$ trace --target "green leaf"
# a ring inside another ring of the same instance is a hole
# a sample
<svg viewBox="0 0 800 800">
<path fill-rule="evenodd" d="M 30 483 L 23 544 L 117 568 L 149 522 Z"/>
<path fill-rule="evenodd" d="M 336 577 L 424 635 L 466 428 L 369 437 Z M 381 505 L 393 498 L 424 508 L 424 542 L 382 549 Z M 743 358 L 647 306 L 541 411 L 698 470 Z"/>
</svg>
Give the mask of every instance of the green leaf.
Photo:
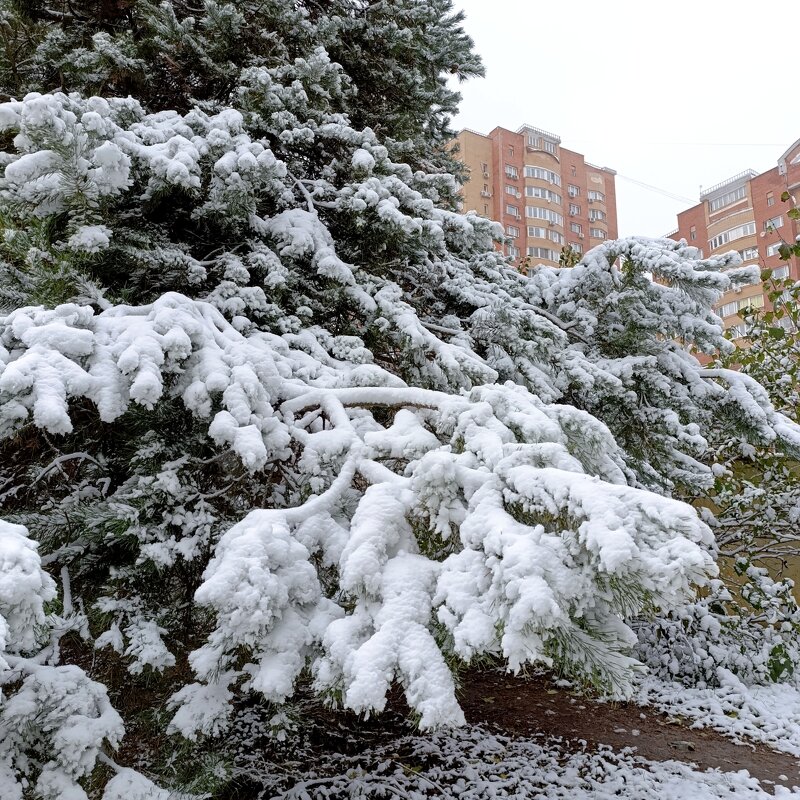
<svg viewBox="0 0 800 800">
<path fill-rule="evenodd" d="M 784 191 L 781 195 L 781 201 L 785 202 L 789 200 L 791 196 L 789 192 L 788 191 Z"/>
<path fill-rule="evenodd" d="M 763 283 L 769 280 L 772 274 L 772 269 L 763 269 L 760 274 L 760 278 Z"/>
<path fill-rule="evenodd" d="M 786 332 L 784 328 L 778 326 L 776 327 L 771 327 L 767 329 L 769 336 L 774 339 L 781 339 L 785 338 Z"/>
<path fill-rule="evenodd" d="M 787 211 L 787 216 L 792 219 L 800 219 L 800 208 L 794 207 Z"/>
</svg>

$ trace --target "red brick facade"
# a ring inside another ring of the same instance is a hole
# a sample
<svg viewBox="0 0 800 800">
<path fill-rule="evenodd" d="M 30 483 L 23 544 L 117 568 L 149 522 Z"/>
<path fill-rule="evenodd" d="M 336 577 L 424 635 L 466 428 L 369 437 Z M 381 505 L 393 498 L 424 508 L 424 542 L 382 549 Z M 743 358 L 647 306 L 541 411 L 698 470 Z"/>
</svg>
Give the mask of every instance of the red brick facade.
<svg viewBox="0 0 800 800">
<path fill-rule="evenodd" d="M 800 201 L 800 139 L 780 157 L 776 167 L 759 175 L 749 170 L 701 192 L 701 203 L 678 214 L 678 229 L 669 236 L 676 239 L 682 238 L 702 251 L 704 255 L 717 254 L 735 250 L 741 254 L 745 264 L 756 264 L 762 269 L 778 270 L 778 276 L 787 273 L 791 278 L 800 279 L 800 264 L 795 256 L 788 263 L 781 260 L 777 250 L 782 242 L 793 243 L 800 232 L 797 221 L 787 217 L 787 211 L 798 202 L 781 202 L 781 195 L 787 191 Z M 747 305 L 770 306 L 763 283 L 759 283 L 725 294 L 716 309 L 725 322 L 725 327 L 743 331 L 742 318 L 737 312 Z"/>
<path fill-rule="evenodd" d="M 568 245 L 582 252 L 606 239 L 615 239 L 618 235 L 614 170 L 588 163 L 582 154 L 560 147 L 560 137 L 525 124 L 516 133 L 498 126 L 486 136 L 466 129 L 458 135 L 459 156 L 469 169 L 470 181 L 464 186 L 464 211 L 471 210 L 501 222 L 507 236 L 505 250 L 519 265 L 528 258 L 531 263 L 557 264 L 563 246 Z"/>
</svg>

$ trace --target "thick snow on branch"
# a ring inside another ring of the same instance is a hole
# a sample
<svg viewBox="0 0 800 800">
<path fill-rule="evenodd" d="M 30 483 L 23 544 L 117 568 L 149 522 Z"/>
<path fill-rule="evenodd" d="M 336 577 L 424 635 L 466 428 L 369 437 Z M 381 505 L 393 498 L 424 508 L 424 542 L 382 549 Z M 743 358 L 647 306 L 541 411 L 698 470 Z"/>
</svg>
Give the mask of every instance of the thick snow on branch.
<svg viewBox="0 0 800 800">
<path fill-rule="evenodd" d="M 703 371 L 684 345 L 710 350 L 728 347 L 711 306 L 732 282 L 733 256 L 706 260 L 685 243 L 635 238 L 604 244 L 571 269 L 536 268 L 529 277 L 512 271 L 492 248 L 495 224 L 438 208 L 436 186 L 453 178 L 418 174 L 393 161 L 372 131 L 355 131 L 343 116 L 307 110 L 309 94 L 291 70 L 331 71 L 324 53 L 282 70 L 248 69 L 233 97 L 242 109 L 145 114 L 136 101 L 37 94 L 0 105 L 0 130 L 13 134 L 15 153 L 6 155 L 0 198 L 12 214 L 4 239 L 13 257 L 50 275 L 67 261 L 76 301 L 22 304 L 0 318 L 0 437 L 9 438 L 27 428 L 79 439 L 78 419 L 122 424 L 124 415 L 155 421 L 161 409 L 180 420 L 196 449 L 119 480 L 141 506 L 147 493 L 169 497 L 148 507 L 156 521 L 119 502 L 110 517 L 139 547 L 128 565 L 110 578 L 123 584 L 119 597 L 101 596 L 98 606 L 116 618 L 95 642 L 122 653 L 132 671 L 165 669 L 177 661 L 162 639 L 166 624 L 124 584 L 143 562 L 168 572 L 180 555 L 203 579 L 194 599 L 208 610 L 212 629 L 189 658 L 198 681 L 175 692 L 173 729 L 191 738 L 224 732 L 234 700 L 250 691 L 278 704 L 292 695 L 299 675 L 309 669 L 317 691 L 362 714 L 383 709 L 389 687 L 397 681 L 425 728 L 461 722 L 449 661 L 489 654 L 503 657 L 512 669 L 539 662 L 624 692 L 637 665 L 628 653 L 635 639 L 625 619 L 644 610 L 680 605 L 714 570 L 711 533 L 692 509 L 665 496 L 676 485 L 709 483 L 705 434 L 716 417 L 727 416 L 760 440 L 793 438 L 800 431 L 774 412 L 758 385 Z M 182 539 L 160 535 L 164 519 L 187 521 L 179 470 L 231 455 L 240 462 L 252 492 L 219 483 L 208 490 L 230 495 L 228 528 Z M 26 576 L 20 595 L 0 581 L 0 633 L 16 648 L 53 589 L 38 573 L 18 532 L 7 572 Z M 119 732 L 99 689 L 77 686 L 91 737 L 72 753 L 73 776 L 83 776 L 103 738 L 113 743 Z M 56 696 L 59 682 L 32 667 L 20 690 L 25 698 Z M 39 219 L 54 224 L 46 252 L 29 238 Z M 161 453 L 146 439 L 141 461 L 158 462 Z M 127 281 L 149 296 L 132 306 Z M 122 792 L 131 775 L 119 772 L 113 791 Z M 147 235 L 129 224 L 146 212 Z M 184 227 L 173 230 L 171 202 Z M 117 259 L 131 270 L 119 281 Z M 9 719 L 24 719 L 20 700 Z"/>
<path fill-rule="evenodd" d="M 92 772 L 103 744 L 116 747 L 123 734 L 122 719 L 110 704 L 105 686 L 92 680 L 77 665 L 53 666 L 43 662 L 48 653 L 38 640 L 47 623 L 43 604 L 56 596 L 54 581 L 41 567 L 35 543 L 28 538 L 24 527 L 0 521 L 0 694 L 0 783 L 3 799 L 22 800 L 24 787 L 31 785 L 25 777 L 31 759 L 39 772 L 34 787 L 38 797 L 56 800 L 66 797 L 87 798 L 78 781 Z M 6 686 L 16 687 L 11 696 L 6 696 Z"/>
<path fill-rule="evenodd" d="M 631 637 L 619 618 L 648 606 L 678 604 L 712 569 L 709 532 L 690 508 L 625 485 L 624 457 L 605 426 L 575 408 L 544 404 L 520 385 L 485 385 L 460 395 L 405 386 L 386 373 L 384 386 L 353 386 L 341 363 L 305 381 L 306 359 L 281 338 L 257 332 L 244 337 L 212 306 L 171 293 L 147 307 L 114 307 L 98 314 L 73 306 L 15 311 L 0 324 L 6 366 L 0 378 L 4 409 L 17 409 L 7 424 L 10 429 L 28 418 L 56 433 L 70 430 L 69 399 L 82 397 L 94 402 L 102 419 L 112 422 L 133 402 L 149 408 L 166 396 L 178 398 L 196 415 L 210 420 L 209 437 L 233 450 L 249 469 L 293 461 L 290 440 L 300 449 L 294 468 L 316 491 L 300 508 L 253 511 L 221 538 L 196 599 L 216 611 L 218 626 L 191 660 L 199 679 L 214 683 L 222 670 L 275 702 L 290 697 L 298 674 L 310 663 L 319 690 L 340 692 L 345 705 L 359 711 L 381 709 L 391 683 L 399 679 L 425 727 L 461 721 L 445 653 L 450 649 L 465 659 L 484 652 L 503 654 L 514 669 L 529 661 L 551 662 L 558 650 L 580 645 L 570 657 L 577 673 L 606 674 L 607 683 L 626 685 L 628 660 L 592 658 L 593 648 L 615 653 L 630 645 Z M 176 724 L 183 732 L 216 730 L 226 705 L 209 703 L 199 712 L 178 712 Z M 321 562 L 339 574 L 339 591 L 332 595 L 319 572 Z M 357 474 L 369 487 L 353 494 Z M 185 691 L 179 699 L 192 700 L 197 692 Z"/>
<path fill-rule="evenodd" d="M 42 569 L 37 551 L 37 544 L 28 537 L 28 532 L 24 527 L 0 521 L 0 681 L 4 670 L 9 668 L 4 658 L 5 654 L 21 655 L 33 651 L 37 644 L 37 628 L 45 623 L 44 603 L 55 598 L 55 584 L 51 577 Z"/>
</svg>

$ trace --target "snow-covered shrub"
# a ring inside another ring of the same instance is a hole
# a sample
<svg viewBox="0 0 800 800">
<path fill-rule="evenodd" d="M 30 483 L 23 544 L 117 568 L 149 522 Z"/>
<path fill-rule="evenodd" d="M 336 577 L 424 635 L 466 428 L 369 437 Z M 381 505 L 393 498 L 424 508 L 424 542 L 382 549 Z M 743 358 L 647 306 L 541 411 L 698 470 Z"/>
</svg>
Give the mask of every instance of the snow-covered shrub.
<svg viewBox="0 0 800 800">
<path fill-rule="evenodd" d="M 641 627 L 638 635 L 646 641 L 645 660 L 666 677 L 676 677 L 688 683 L 718 683 L 716 666 L 734 673 L 746 683 L 793 680 L 800 669 L 800 612 L 792 574 L 800 561 L 800 468 L 797 455 L 768 439 L 754 445 L 730 430 L 713 428 L 710 435 L 715 480 L 712 489 L 698 496 L 716 539 L 724 569 L 725 582 L 696 603 L 659 621 L 656 628 Z M 795 421 L 800 413 L 797 390 L 800 367 L 800 285 L 791 279 L 775 279 L 767 269 L 761 273 L 772 308 L 745 314 L 749 346 L 723 354 L 712 367 L 733 368 L 761 383 L 776 408 Z M 791 246 L 782 254 L 788 258 Z"/>
<path fill-rule="evenodd" d="M 719 685 L 720 668 L 734 674 L 746 684 L 763 684 L 775 681 L 795 681 L 797 666 L 800 662 L 800 610 L 792 593 L 793 581 L 772 581 L 765 568 L 745 567 L 746 584 L 738 586 L 732 580 L 727 584 L 720 580 L 711 581 L 707 595 L 666 615 L 637 623 L 635 627 L 639 641 L 635 653 L 650 669 L 651 674 L 668 681 L 677 681 L 700 688 Z"/>
</svg>

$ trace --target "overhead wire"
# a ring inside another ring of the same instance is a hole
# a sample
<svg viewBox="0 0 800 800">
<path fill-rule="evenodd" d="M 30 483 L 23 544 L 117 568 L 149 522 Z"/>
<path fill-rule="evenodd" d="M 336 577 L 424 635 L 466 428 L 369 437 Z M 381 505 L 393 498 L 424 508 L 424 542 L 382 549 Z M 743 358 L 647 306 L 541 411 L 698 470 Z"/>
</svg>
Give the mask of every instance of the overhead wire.
<svg viewBox="0 0 800 800">
<path fill-rule="evenodd" d="M 619 173 L 615 176 L 624 180 L 677 201 L 690 203 L 691 205 L 695 205 L 698 201 L 669 191 Z"/>
</svg>

